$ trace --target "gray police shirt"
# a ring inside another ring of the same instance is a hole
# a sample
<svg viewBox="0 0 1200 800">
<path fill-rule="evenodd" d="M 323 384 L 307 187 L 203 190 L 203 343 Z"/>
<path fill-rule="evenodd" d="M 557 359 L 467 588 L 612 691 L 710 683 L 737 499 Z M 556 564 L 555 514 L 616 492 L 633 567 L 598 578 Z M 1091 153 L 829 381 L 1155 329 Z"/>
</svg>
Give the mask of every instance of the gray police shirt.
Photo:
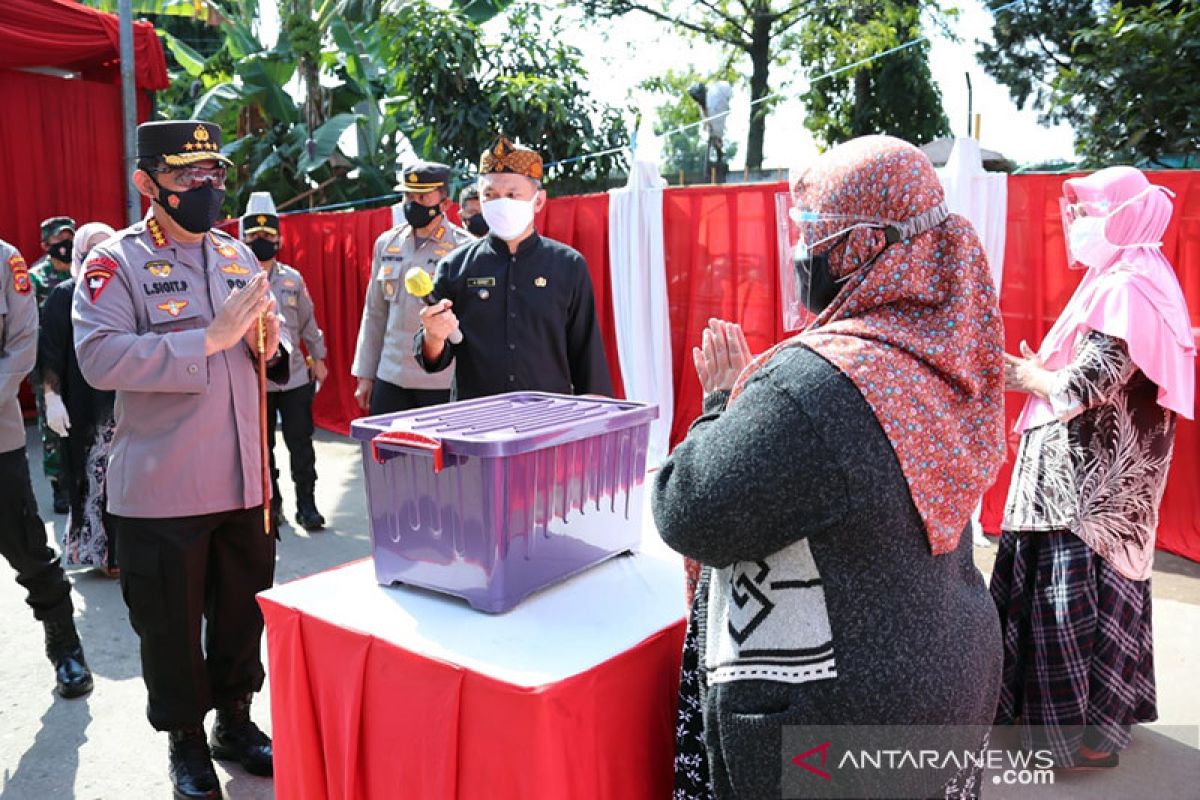
<svg viewBox="0 0 1200 800">
<path fill-rule="evenodd" d="M 77 285 L 73 308 L 74 335 L 80 371 L 95 389 L 116 391 L 115 429 L 107 475 L 109 512 L 135 518 L 172 518 L 256 507 L 263 503 L 256 356 L 245 342 L 205 357 L 205 330 L 234 289 L 245 285 L 261 268 L 250 249 L 221 231 L 208 232 L 200 245 L 189 248 L 170 241 L 150 212 L 145 220 L 123 230 L 90 252 Z M 286 382 L 289 365 L 287 356 L 273 363 L 268 377 Z M 291 351 L 286 330 L 281 333 L 281 349 Z"/>
</svg>

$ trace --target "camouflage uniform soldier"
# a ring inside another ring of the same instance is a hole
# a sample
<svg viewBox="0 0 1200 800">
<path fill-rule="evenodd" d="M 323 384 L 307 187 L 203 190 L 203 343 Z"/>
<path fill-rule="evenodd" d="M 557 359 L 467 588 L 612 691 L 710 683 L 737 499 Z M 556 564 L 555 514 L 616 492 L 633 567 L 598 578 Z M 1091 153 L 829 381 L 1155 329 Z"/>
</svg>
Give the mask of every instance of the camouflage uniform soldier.
<svg viewBox="0 0 1200 800">
<path fill-rule="evenodd" d="M 30 267 L 29 276 L 33 286 L 39 316 L 51 291 L 60 283 L 70 278 L 71 255 L 76 226 L 74 220 L 66 216 L 56 216 L 44 220 L 40 225 L 42 246 L 47 253 Z M 69 497 L 65 486 L 60 482 L 62 441 L 60 436 L 46 424 L 46 398 L 39 378 L 35 372 L 33 379 L 38 412 L 38 422 L 43 444 L 43 470 L 53 489 L 53 506 L 55 514 L 66 514 L 69 509 Z"/>
</svg>

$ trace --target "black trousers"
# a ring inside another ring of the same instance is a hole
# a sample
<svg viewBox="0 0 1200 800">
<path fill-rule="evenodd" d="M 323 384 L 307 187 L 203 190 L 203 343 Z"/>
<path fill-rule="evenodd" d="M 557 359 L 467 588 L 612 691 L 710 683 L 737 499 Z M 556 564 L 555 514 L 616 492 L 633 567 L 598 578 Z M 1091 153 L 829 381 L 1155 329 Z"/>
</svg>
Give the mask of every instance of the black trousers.
<svg viewBox="0 0 1200 800">
<path fill-rule="evenodd" d="M 122 593 L 139 639 L 143 677 L 149 694 L 147 713 L 151 725 L 159 731 L 201 725 L 208 710 L 260 689 L 265 675 L 259 651 L 264 622 L 254 594 L 273 585 L 275 538 L 264 534 L 260 507 L 187 517 L 148 519 L 114 516 Z M 201 641 L 202 619 L 205 623 L 203 647 Z"/>
<path fill-rule="evenodd" d="M 16 581 L 27 590 L 27 602 L 39 621 L 58 621 L 70 619 L 73 614 L 69 583 L 55 553 L 48 545 L 46 530 L 37 510 L 24 448 L 0 454 L 0 552 L 17 573 Z"/>
<path fill-rule="evenodd" d="M 369 412 L 372 416 L 437 405 L 449 402 L 450 390 L 425 390 L 404 388 L 381 380 L 375 380 L 371 396 Z"/>
<path fill-rule="evenodd" d="M 291 390 L 267 392 L 268 415 L 268 427 L 270 439 L 270 462 L 272 481 L 272 504 L 274 508 L 281 508 L 281 497 L 278 484 L 279 473 L 276 465 L 274 452 L 277 417 L 282 417 L 282 432 L 284 441 L 289 452 L 292 477 L 298 496 L 312 498 L 316 481 L 315 456 L 312 440 L 314 429 L 312 412 L 315 384 L 311 382 Z"/>
</svg>

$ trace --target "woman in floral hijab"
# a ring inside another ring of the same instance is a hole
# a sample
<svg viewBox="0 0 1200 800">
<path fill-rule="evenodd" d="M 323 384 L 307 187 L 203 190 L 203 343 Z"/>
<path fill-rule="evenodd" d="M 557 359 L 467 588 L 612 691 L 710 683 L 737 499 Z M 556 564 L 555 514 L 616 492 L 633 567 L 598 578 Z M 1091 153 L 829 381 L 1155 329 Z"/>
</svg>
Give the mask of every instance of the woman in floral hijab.
<svg viewBox="0 0 1200 800">
<path fill-rule="evenodd" d="M 814 793 L 813 767 L 856 796 L 977 796 L 979 771 L 959 760 L 912 772 L 843 768 L 845 751 L 872 746 L 845 726 L 898 726 L 873 746 L 973 753 L 982 746 L 994 711 L 1001 659 L 998 625 L 981 576 L 973 565 L 969 515 L 1003 463 L 1002 332 L 995 294 L 981 244 L 967 220 L 947 212 L 940 183 L 928 159 L 913 146 L 889 137 L 861 137 L 818 158 L 793 184 L 798 294 L 816 317 L 807 329 L 751 361 L 738 326 L 713 320 L 694 356 L 705 395 L 703 414 L 657 475 L 653 498 L 657 526 L 667 544 L 703 565 L 685 651 L 677 745 L 676 797 L 762 798 Z"/>
</svg>

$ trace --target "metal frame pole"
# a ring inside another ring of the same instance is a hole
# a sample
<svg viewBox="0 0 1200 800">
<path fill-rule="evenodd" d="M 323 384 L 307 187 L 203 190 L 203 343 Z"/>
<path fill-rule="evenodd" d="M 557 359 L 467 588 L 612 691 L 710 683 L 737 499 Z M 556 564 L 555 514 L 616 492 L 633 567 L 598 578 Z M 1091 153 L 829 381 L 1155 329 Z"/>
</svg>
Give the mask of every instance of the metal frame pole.
<svg viewBox="0 0 1200 800">
<path fill-rule="evenodd" d="M 131 225 L 140 219 L 140 196 L 133 184 L 132 179 L 136 158 L 135 142 L 137 122 L 136 90 L 135 81 L 135 61 L 133 35 L 132 0 L 119 0 L 120 74 L 121 78 L 124 145 L 124 173 L 126 177 L 126 222 Z"/>
</svg>

